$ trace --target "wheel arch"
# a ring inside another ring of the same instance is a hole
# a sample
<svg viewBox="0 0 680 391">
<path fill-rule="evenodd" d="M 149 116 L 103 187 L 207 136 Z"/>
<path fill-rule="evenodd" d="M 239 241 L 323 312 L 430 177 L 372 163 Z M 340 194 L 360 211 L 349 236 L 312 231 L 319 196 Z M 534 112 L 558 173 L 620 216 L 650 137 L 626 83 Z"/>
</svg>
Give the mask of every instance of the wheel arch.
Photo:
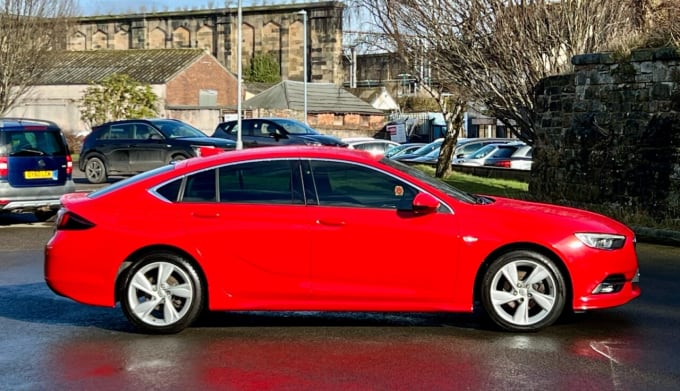
<svg viewBox="0 0 680 391">
<path fill-rule="evenodd" d="M 481 290 L 483 278 L 490 265 L 502 255 L 514 251 L 532 251 L 540 254 L 552 260 L 563 275 L 566 286 L 565 299 L 565 308 L 573 309 L 573 296 L 572 279 L 567 267 L 561 258 L 556 253 L 545 247 L 535 243 L 527 242 L 514 243 L 503 246 L 490 253 L 484 260 L 478 269 L 475 277 L 474 286 L 474 302 L 476 307 L 481 301 Z"/>
<path fill-rule="evenodd" d="M 182 249 L 168 245 L 154 245 L 142 248 L 129 255 L 121 265 L 118 270 L 114 287 L 114 291 L 115 302 L 120 302 L 120 296 L 123 291 L 125 278 L 128 269 L 134 264 L 140 261 L 144 256 L 158 252 L 169 252 L 184 258 L 195 270 L 202 282 L 202 293 L 204 300 L 204 309 L 209 301 L 208 292 L 208 281 L 205 273 L 199 262 L 191 255 Z"/>
<path fill-rule="evenodd" d="M 82 156 L 79 157 L 79 167 L 81 171 L 86 167 L 87 163 L 88 160 L 94 157 L 99 158 L 103 162 L 106 167 L 108 167 L 108 160 L 103 153 L 100 152 L 96 150 L 92 150 L 94 151 L 89 151 L 86 155 Z"/>
<path fill-rule="evenodd" d="M 175 150 L 170 153 L 170 162 L 174 161 L 177 157 L 181 157 L 185 159 L 188 159 L 194 156 L 190 154 L 183 150 Z"/>
</svg>

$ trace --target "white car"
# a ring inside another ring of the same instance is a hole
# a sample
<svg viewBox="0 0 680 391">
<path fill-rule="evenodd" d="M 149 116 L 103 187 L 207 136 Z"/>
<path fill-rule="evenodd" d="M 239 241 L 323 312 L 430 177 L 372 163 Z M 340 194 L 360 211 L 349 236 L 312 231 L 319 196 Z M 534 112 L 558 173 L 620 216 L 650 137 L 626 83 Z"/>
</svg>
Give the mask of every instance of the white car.
<svg viewBox="0 0 680 391">
<path fill-rule="evenodd" d="M 364 137 L 358 138 L 345 138 L 341 140 L 349 146 L 346 146 L 350 149 L 364 150 L 369 152 L 374 155 L 383 155 L 386 151 L 395 146 L 400 145 L 399 143 L 389 140 Z"/>
<path fill-rule="evenodd" d="M 511 155 L 510 160 L 510 168 L 514 169 L 523 170 L 531 170 L 532 163 L 533 161 L 532 157 L 533 147 L 529 145 L 526 145 L 521 147 Z"/>
</svg>

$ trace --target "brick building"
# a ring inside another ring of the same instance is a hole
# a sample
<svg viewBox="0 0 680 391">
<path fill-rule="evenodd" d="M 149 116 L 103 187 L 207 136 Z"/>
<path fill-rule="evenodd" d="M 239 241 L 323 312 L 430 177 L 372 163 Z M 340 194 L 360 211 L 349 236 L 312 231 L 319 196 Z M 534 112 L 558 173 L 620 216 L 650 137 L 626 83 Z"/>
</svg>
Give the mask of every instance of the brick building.
<svg viewBox="0 0 680 391">
<path fill-rule="evenodd" d="M 55 121 L 66 131 L 80 131 L 87 127 L 80 119 L 80 103 L 85 89 L 93 83 L 99 83 L 106 77 L 116 73 L 129 75 L 133 79 L 144 84 L 149 84 L 159 99 L 159 116 L 184 120 L 212 134 L 224 108 L 236 106 L 237 78 L 212 56 L 201 49 L 181 49 L 161 50 L 155 49 L 119 51 L 109 50 L 85 51 L 65 51 L 56 53 L 51 68 L 32 88 L 22 101 L 10 110 L 9 116 L 45 118 Z"/>
</svg>

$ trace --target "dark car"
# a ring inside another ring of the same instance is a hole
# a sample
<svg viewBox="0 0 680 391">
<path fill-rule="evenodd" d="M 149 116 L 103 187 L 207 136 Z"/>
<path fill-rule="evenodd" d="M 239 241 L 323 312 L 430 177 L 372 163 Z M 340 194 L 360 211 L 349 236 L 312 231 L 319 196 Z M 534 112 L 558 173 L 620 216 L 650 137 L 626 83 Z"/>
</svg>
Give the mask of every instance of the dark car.
<svg viewBox="0 0 680 391">
<path fill-rule="evenodd" d="M 242 128 L 241 137 L 244 148 L 285 145 L 315 145 L 346 146 L 346 144 L 336 137 L 322 134 L 302 122 L 293 119 L 283 118 L 254 118 L 250 119 L 242 119 Z M 231 121 L 223 122 L 218 125 L 212 137 L 217 138 L 221 138 L 236 141 L 238 128 L 236 119 Z"/>
<path fill-rule="evenodd" d="M 59 208 L 61 195 L 76 191 L 72 176 L 72 159 L 64 136 L 58 125 L 49 121 L 34 119 L 10 118 L 0 118 L 0 213 L 23 212 L 32 212 L 38 220 L 44 221 L 54 215 Z"/>
<path fill-rule="evenodd" d="M 92 183 L 101 183 L 107 181 L 109 175 L 132 175 L 167 164 L 172 161 L 182 160 L 200 155 L 200 149 L 205 148 L 219 148 L 225 150 L 235 149 L 236 145 L 234 141 L 211 138 L 200 130 L 184 122 L 173 119 L 136 119 L 110 122 L 94 127 L 89 135 L 84 139 L 79 162 L 79 167 L 86 175 L 87 180 Z"/>
</svg>

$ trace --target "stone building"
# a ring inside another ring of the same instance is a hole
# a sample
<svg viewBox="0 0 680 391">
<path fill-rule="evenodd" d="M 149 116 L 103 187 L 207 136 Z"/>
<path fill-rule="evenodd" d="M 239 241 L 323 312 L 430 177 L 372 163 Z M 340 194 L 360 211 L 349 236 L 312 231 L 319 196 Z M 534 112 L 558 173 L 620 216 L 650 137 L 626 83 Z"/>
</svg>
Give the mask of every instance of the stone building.
<svg viewBox="0 0 680 391">
<path fill-rule="evenodd" d="M 242 7 L 242 67 L 246 70 L 254 55 L 262 53 L 273 55 L 279 62 L 282 80 L 303 81 L 304 65 L 304 31 L 302 10 L 306 11 L 308 24 L 307 29 L 307 81 L 341 84 L 344 78 L 342 63 L 343 3 L 334 1 Z M 211 54 L 228 69 L 236 74 L 238 66 L 237 43 L 238 26 L 237 7 L 200 10 L 152 12 L 136 14 L 91 16 L 79 18 L 67 40 L 67 49 L 73 51 L 106 49 L 115 50 L 144 49 L 200 48 Z"/>
</svg>

